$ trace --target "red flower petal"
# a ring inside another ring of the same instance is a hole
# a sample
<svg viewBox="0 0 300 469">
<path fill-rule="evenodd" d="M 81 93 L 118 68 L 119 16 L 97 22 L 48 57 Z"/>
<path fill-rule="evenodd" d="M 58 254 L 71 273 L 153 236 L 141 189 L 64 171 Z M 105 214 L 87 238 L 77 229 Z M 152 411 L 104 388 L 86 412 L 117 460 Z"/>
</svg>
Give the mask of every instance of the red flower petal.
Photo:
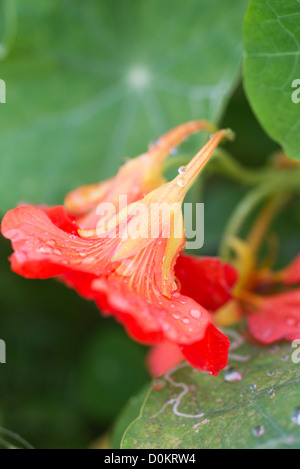
<svg viewBox="0 0 300 469">
<path fill-rule="evenodd" d="M 68 214 L 63 206 L 54 206 L 56 207 L 52 207 L 44 209 L 43 209 L 47 215 L 54 224 L 55 225 L 62 230 L 70 234 L 77 235 L 78 233 L 78 226 L 73 218 Z"/>
<path fill-rule="evenodd" d="M 106 257 L 99 249 L 103 240 L 87 240 L 73 234 L 75 226 L 65 213 L 63 207 L 45 211 L 31 206 L 17 208 L 8 212 L 2 220 L 1 229 L 2 234 L 11 240 L 15 252 L 11 257 L 11 265 L 14 272 L 29 278 L 49 278 L 72 270 L 84 272 L 94 275 L 98 274 L 100 268 L 102 275 L 111 264 L 107 259 L 109 255 L 109 246 L 107 246 Z M 55 226 L 50 217 L 59 225 Z M 65 232 L 59 226 L 67 230 Z"/>
<path fill-rule="evenodd" d="M 224 264 L 217 258 L 203 258 L 181 254 L 177 260 L 175 268 L 175 274 L 181 285 L 181 293 L 190 297 L 210 311 L 215 311 L 232 298 L 231 290 L 238 278 L 236 270 L 230 264 Z"/>
<path fill-rule="evenodd" d="M 76 225 L 68 218 L 63 210 L 56 208 L 47 212 L 31 206 L 18 208 L 7 213 L 2 222 L 2 233 L 11 240 L 15 252 L 11 258 L 13 270 L 25 276 L 43 278 L 59 274 L 70 285 L 78 289 L 83 295 L 96 301 L 99 306 L 115 316 L 135 339 L 145 343 L 168 341 L 180 346 L 183 354 L 192 365 L 198 368 L 215 374 L 226 365 L 229 345 L 228 339 L 213 326 L 209 313 L 194 300 L 180 293 L 175 281 L 174 268 L 178 256 L 184 245 L 183 223 L 181 204 L 188 189 L 219 143 L 226 135 L 230 136 L 229 131 L 219 131 L 213 137 L 188 165 L 184 178 L 184 185 L 180 174 L 171 182 L 148 194 L 143 200 L 142 219 L 136 213 L 137 204 L 132 204 L 110 221 L 108 234 L 102 226 L 102 232 L 79 231 L 84 238 L 77 235 Z M 155 220 L 151 226 L 157 228 L 159 232 L 153 237 L 149 235 L 148 216 L 152 214 L 152 204 L 164 202 L 160 208 L 159 221 Z M 229 284 L 233 281 L 234 276 L 228 267 L 221 275 L 211 267 L 207 272 L 208 279 L 213 282 L 218 278 L 225 278 Z M 223 286 L 213 302 L 223 301 Z M 133 234 L 128 237 L 119 237 L 125 227 L 129 234 L 133 228 Z M 81 273 L 85 275 L 81 284 Z M 168 236 L 164 236 L 166 227 Z"/>
<path fill-rule="evenodd" d="M 190 298 L 177 294 L 175 298 L 169 299 L 157 294 L 153 291 L 151 295 L 152 301 L 148 301 L 133 290 L 130 290 L 124 280 L 118 276 L 114 276 L 105 281 L 104 279 L 95 280 L 93 287 L 96 291 L 105 295 L 115 318 L 123 324 L 131 337 L 145 344 L 149 344 L 166 341 L 181 348 L 182 354 L 193 366 L 201 370 L 208 371 L 215 375 L 226 366 L 229 346 L 229 340 L 212 324 L 210 316 L 206 310 Z M 159 371 L 159 365 L 152 362 L 153 370 Z M 171 357 L 165 361 L 172 363 Z M 161 369 L 165 368 L 164 364 Z"/>
<path fill-rule="evenodd" d="M 251 315 L 248 319 L 248 324 L 250 331 L 254 337 L 262 343 L 269 344 L 282 339 L 291 340 L 300 339 L 300 290 L 287 293 L 275 295 L 269 298 L 265 299 L 259 311 Z"/>
<path fill-rule="evenodd" d="M 182 353 L 191 365 L 198 369 L 209 372 L 215 376 L 216 376 L 221 369 L 225 368 L 228 362 L 228 355 L 230 343 L 229 339 L 223 334 L 212 324 L 207 327 L 207 328 L 203 339 L 189 345 L 185 345 L 181 346 Z"/>
<path fill-rule="evenodd" d="M 181 362 L 184 358 L 179 346 L 170 342 L 164 341 L 154 346 L 149 353 L 147 359 L 147 364 L 149 369 L 152 376 L 156 377 L 160 376 L 164 374 L 176 365 Z"/>
</svg>

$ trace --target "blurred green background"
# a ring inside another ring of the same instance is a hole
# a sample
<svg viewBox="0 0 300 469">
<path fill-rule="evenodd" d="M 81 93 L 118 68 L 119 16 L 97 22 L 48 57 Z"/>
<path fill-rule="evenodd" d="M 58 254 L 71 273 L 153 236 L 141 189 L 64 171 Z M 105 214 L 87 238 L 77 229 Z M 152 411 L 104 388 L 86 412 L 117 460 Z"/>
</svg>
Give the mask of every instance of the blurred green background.
<svg viewBox="0 0 300 469">
<path fill-rule="evenodd" d="M 174 125 L 195 118 L 207 118 L 234 129 L 238 135 L 236 141 L 226 147 L 240 162 L 250 167 L 259 167 L 277 147 L 265 135 L 251 112 L 243 91 L 240 75 L 242 56 L 241 29 L 247 1 L 189 0 L 109 0 L 59 0 L 22 0 L 18 1 L 0 0 L 0 41 L 2 53 L 0 76 L 7 84 L 7 103 L 0 106 L 0 215 L 23 200 L 33 203 L 61 204 L 65 194 L 76 186 L 100 180 L 114 174 L 125 156 L 134 156 L 146 150 L 149 143 Z M 110 428 L 126 402 L 149 380 L 144 361 L 147 349 L 131 341 L 120 326 L 110 319 L 102 318 L 94 305 L 81 299 L 72 291 L 54 281 L 25 280 L 10 272 L 7 259 L 11 251 L 9 242 L 0 238 L 0 337 L 7 343 L 7 365 L 0 365 L 0 425 L 18 432 L 37 448 L 84 448 Z M 245 187 L 219 177 L 209 177 L 202 201 L 206 203 L 205 228 L 206 243 L 200 254 L 216 254 L 223 229 L 233 209 L 246 191 Z M 296 228 L 299 221 L 299 205 L 293 205 L 278 228 L 284 240 L 283 259 L 290 258 L 297 246 Z M 203 141 L 198 135 L 184 145 L 183 152 L 193 154 Z"/>
</svg>

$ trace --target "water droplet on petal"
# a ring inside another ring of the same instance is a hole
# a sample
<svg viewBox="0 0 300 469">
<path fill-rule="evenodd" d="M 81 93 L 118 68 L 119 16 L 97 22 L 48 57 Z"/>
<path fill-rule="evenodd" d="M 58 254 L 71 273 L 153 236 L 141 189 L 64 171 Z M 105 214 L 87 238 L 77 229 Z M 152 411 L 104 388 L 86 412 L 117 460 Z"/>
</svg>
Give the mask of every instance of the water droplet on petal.
<svg viewBox="0 0 300 469">
<path fill-rule="evenodd" d="M 179 166 L 178 173 L 180 174 L 184 174 L 186 171 L 186 167 L 185 166 L 181 166 L 180 168 Z"/>
<path fill-rule="evenodd" d="M 189 324 L 190 320 L 187 318 L 183 318 L 182 321 L 184 324 Z"/>
<path fill-rule="evenodd" d="M 292 318 L 287 318 L 286 320 L 286 324 L 289 326 L 294 326 L 295 324 L 295 320 Z"/>
<path fill-rule="evenodd" d="M 52 253 L 52 249 L 50 247 L 46 247 L 42 246 L 43 247 L 39 247 L 37 250 L 37 252 L 41 253 L 50 254 Z"/>
<path fill-rule="evenodd" d="M 180 178 L 177 180 L 177 185 L 180 187 L 184 187 L 186 185 L 186 181 L 184 179 Z"/>
<path fill-rule="evenodd" d="M 54 240 L 50 240 L 52 239 L 48 240 L 47 239 L 46 243 L 48 246 L 52 246 L 52 247 L 56 245 L 56 241 Z"/>
<path fill-rule="evenodd" d="M 172 293 L 172 297 L 175 299 L 182 297 L 181 296 L 180 292 L 176 291 L 175 291 Z"/>
<path fill-rule="evenodd" d="M 224 380 L 227 382 L 236 382 L 242 380 L 243 377 L 241 373 L 234 369 L 234 368 L 231 367 L 227 369 L 224 374 Z"/>
<path fill-rule="evenodd" d="M 300 407 L 298 407 L 293 410 L 291 418 L 292 422 L 297 423 L 295 424 L 300 425 Z"/>
<path fill-rule="evenodd" d="M 201 312 L 199 310 L 193 309 L 190 312 L 191 316 L 195 319 L 199 319 L 201 315 Z"/>
<path fill-rule="evenodd" d="M 253 431 L 252 431 L 254 436 L 259 437 L 263 436 L 265 432 L 265 429 L 263 425 L 259 426 L 258 426 L 253 429 Z"/>
<path fill-rule="evenodd" d="M 216 134 L 212 134 L 208 137 L 211 139 L 213 139 L 215 135 Z"/>
<path fill-rule="evenodd" d="M 174 317 L 172 318 L 176 319 L 180 319 L 181 315 L 177 313 L 175 313 L 171 315 Z"/>
</svg>

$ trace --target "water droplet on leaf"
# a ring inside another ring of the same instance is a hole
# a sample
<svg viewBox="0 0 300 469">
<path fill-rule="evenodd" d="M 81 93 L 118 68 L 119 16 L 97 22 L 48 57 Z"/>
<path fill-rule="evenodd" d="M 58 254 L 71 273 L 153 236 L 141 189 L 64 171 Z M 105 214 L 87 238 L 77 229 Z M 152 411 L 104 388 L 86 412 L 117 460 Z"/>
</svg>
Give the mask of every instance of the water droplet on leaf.
<svg viewBox="0 0 300 469">
<path fill-rule="evenodd" d="M 258 426 L 253 429 L 253 435 L 257 437 L 260 437 L 264 435 L 265 431 L 265 430 L 264 426 L 260 425 L 262 426 Z"/>
<path fill-rule="evenodd" d="M 227 382 L 236 382 L 242 380 L 242 374 L 233 368 L 231 367 L 227 369 L 224 374 L 224 380 Z"/>
<path fill-rule="evenodd" d="M 300 407 L 298 407 L 293 410 L 291 418 L 292 422 L 297 423 L 295 424 L 300 425 Z"/>
</svg>

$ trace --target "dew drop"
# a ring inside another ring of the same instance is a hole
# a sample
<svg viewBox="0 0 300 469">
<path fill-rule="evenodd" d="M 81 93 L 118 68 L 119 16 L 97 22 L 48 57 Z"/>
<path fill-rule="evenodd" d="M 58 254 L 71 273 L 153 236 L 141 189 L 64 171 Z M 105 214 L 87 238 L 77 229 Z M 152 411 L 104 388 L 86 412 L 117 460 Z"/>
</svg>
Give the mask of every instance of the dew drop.
<svg viewBox="0 0 300 469">
<path fill-rule="evenodd" d="M 186 185 L 186 181 L 184 179 L 180 178 L 177 180 L 177 185 L 180 187 L 184 187 Z"/>
<path fill-rule="evenodd" d="M 172 293 L 172 297 L 175 299 L 176 299 L 180 298 L 181 294 L 177 291 L 175 291 Z"/>
<path fill-rule="evenodd" d="M 291 418 L 292 422 L 297 423 L 295 424 L 300 425 L 300 407 L 298 407 L 293 410 Z"/>
<path fill-rule="evenodd" d="M 180 168 L 179 166 L 178 173 L 180 174 L 184 174 L 186 171 L 186 167 L 185 166 L 181 166 Z"/>
<path fill-rule="evenodd" d="M 52 253 L 52 249 L 50 247 L 46 247 L 42 246 L 43 247 L 40 247 L 36 250 L 40 253 L 50 254 Z"/>
<path fill-rule="evenodd" d="M 292 318 L 287 318 L 286 320 L 286 324 L 289 326 L 294 326 L 295 324 L 295 320 Z"/>
<path fill-rule="evenodd" d="M 210 140 L 214 138 L 215 134 L 212 134 L 209 136 Z"/>
<path fill-rule="evenodd" d="M 48 240 L 47 239 L 46 243 L 48 246 L 52 246 L 52 247 L 56 245 L 56 241 L 54 240 L 50 240 L 52 239 Z"/>
<path fill-rule="evenodd" d="M 233 368 L 231 367 L 227 369 L 224 374 L 224 380 L 227 382 L 236 382 L 242 380 L 242 374 Z"/>
<path fill-rule="evenodd" d="M 182 321 L 184 324 L 189 324 L 190 320 L 187 318 L 183 318 Z"/>
<path fill-rule="evenodd" d="M 271 389 L 267 391 L 269 395 L 269 398 L 272 399 L 274 398 L 276 394 L 275 393 L 273 388 L 271 388 Z"/>
<path fill-rule="evenodd" d="M 98 260 L 95 257 L 91 256 L 87 257 L 83 260 L 83 262 L 81 263 L 86 264 L 92 264 L 96 262 Z"/>
<path fill-rule="evenodd" d="M 172 315 L 174 319 L 180 319 L 181 315 L 177 313 L 175 313 Z"/>
<path fill-rule="evenodd" d="M 193 309 L 190 312 L 191 316 L 195 319 L 199 319 L 201 316 L 201 312 L 199 310 Z"/>
<path fill-rule="evenodd" d="M 258 437 L 262 437 L 264 435 L 265 431 L 265 429 L 263 425 L 255 427 L 252 431 L 254 436 Z"/>
<path fill-rule="evenodd" d="M 154 380 L 152 384 L 152 389 L 155 390 L 160 390 L 165 387 L 166 383 L 164 380 L 156 379 L 158 380 Z"/>
<path fill-rule="evenodd" d="M 270 348 L 270 353 L 273 355 L 277 353 L 280 349 L 281 348 L 277 345 L 275 345 Z"/>
</svg>

